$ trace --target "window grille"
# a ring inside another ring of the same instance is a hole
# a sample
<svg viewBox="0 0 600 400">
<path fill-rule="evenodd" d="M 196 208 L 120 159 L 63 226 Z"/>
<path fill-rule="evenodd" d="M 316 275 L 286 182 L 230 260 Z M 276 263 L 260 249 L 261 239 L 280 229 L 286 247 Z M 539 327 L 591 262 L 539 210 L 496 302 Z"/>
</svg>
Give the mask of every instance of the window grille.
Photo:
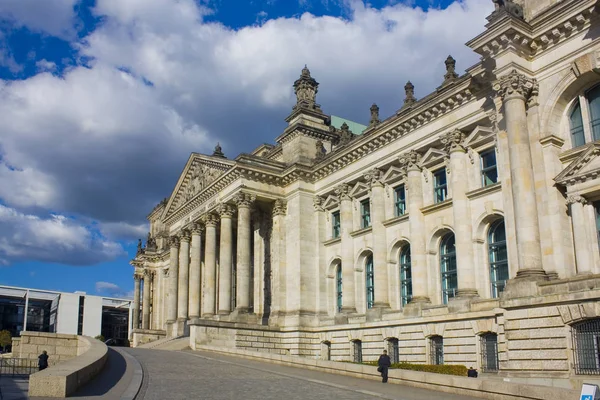
<svg viewBox="0 0 600 400">
<path fill-rule="evenodd" d="M 337 305 L 337 312 L 341 312 L 342 311 L 343 301 L 342 273 L 342 267 L 341 263 L 337 265 L 336 272 L 336 283 Z"/>
<path fill-rule="evenodd" d="M 388 354 L 391 360 L 391 363 L 399 363 L 399 340 L 396 338 L 391 338 L 387 340 L 388 344 Z"/>
<path fill-rule="evenodd" d="M 351 343 L 353 343 L 353 361 L 356 363 L 362 363 L 362 342 L 359 340 L 355 340 Z"/>
<path fill-rule="evenodd" d="M 395 193 L 395 216 L 400 216 L 405 214 L 406 212 L 406 196 L 405 185 L 401 185 L 397 187 L 396 187 L 394 191 Z"/>
<path fill-rule="evenodd" d="M 498 182 L 498 176 L 496 156 L 496 152 L 495 148 L 490 150 L 482 153 L 480 157 L 481 161 L 482 185 L 485 187 L 494 184 Z"/>
<path fill-rule="evenodd" d="M 371 200 L 367 199 L 361 202 L 361 228 L 366 228 L 371 226 L 370 211 L 370 201 Z"/>
<path fill-rule="evenodd" d="M 439 203 L 445 201 L 447 197 L 447 181 L 446 170 L 447 169 L 443 168 L 433 172 L 434 184 L 434 202 Z"/>
<path fill-rule="evenodd" d="M 443 237 L 440 246 L 440 261 L 442 285 L 442 296 L 443 304 L 447 304 L 449 299 L 456 296 L 457 286 L 457 267 L 456 260 L 455 237 L 453 233 L 450 233 Z"/>
<path fill-rule="evenodd" d="M 600 319 L 595 319 L 584 321 L 574 325 L 572 332 L 574 355 L 574 368 L 576 374 L 600 375 L 600 356 L 599 352 L 600 346 Z"/>
<path fill-rule="evenodd" d="M 340 237 L 341 233 L 341 224 L 340 213 L 341 212 L 337 211 L 332 213 L 332 234 L 333 238 L 337 238 Z"/>
<path fill-rule="evenodd" d="M 500 220 L 491 225 L 488 235 L 488 248 L 490 267 L 491 297 L 498 298 L 500 294 L 504 289 L 509 276 L 505 228 L 504 220 Z"/>
<path fill-rule="evenodd" d="M 482 372 L 497 372 L 499 369 L 498 350 L 497 335 L 494 333 L 488 333 L 481 335 L 480 339 L 482 360 Z"/>
<path fill-rule="evenodd" d="M 411 256 L 410 245 L 407 245 L 402 248 L 400 255 L 400 270 L 401 292 L 401 298 L 402 306 L 404 306 L 410 302 L 412 298 L 412 281 L 411 260 Z"/>
<path fill-rule="evenodd" d="M 432 336 L 430 339 L 430 360 L 431 364 L 436 365 L 443 365 L 444 360 L 443 337 L 439 336 Z"/>
<path fill-rule="evenodd" d="M 366 278 L 366 286 L 367 308 L 370 309 L 374 306 L 374 274 L 373 259 L 373 255 L 371 254 L 367 257 L 365 266 Z"/>
</svg>

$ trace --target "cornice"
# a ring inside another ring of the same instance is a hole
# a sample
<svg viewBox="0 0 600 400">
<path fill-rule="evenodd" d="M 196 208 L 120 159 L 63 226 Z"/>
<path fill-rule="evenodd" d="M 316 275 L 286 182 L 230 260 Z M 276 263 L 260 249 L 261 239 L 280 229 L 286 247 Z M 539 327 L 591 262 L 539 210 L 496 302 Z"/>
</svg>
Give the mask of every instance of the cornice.
<svg viewBox="0 0 600 400">
<path fill-rule="evenodd" d="M 493 193 L 500 191 L 501 191 L 502 186 L 500 181 L 496 183 L 491 185 L 476 189 L 466 193 L 467 198 L 471 200 L 477 198 Z"/>
<path fill-rule="evenodd" d="M 300 122 L 297 122 L 290 126 L 285 129 L 284 133 L 275 139 L 277 143 L 283 144 L 288 142 L 300 135 L 311 137 L 320 140 L 335 141 L 338 137 L 338 135 L 329 131 L 309 126 Z"/>
<path fill-rule="evenodd" d="M 451 207 L 453 203 L 452 198 L 451 198 L 442 202 L 433 204 L 425 207 L 421 208 L 421 212 L 425 215 L 430 214 L 443 209 Z"/>
<path fill-rule="evenodd" d="M 341 237 L 337 237 L 323 242 L 322 244 L 327 247 L 331 246 L 335 244 L 341 243 Z"/>
<path fill-rule="evenodd" d="M 389 227 L 409 220 L 409 215 L 410 214 L 406 213 L 404 214 L 387 220 L 383 222 L 384 227 Z"/>
<path fill-rule="evenodd" d="M 350 233 L 351 237 L 355 238 L 360 236 L 365 235 L 372 232 L 372 226 L 368 226 L 370 227 L 359 229 L 361 230 L 354 231 Z"/>
</svg>

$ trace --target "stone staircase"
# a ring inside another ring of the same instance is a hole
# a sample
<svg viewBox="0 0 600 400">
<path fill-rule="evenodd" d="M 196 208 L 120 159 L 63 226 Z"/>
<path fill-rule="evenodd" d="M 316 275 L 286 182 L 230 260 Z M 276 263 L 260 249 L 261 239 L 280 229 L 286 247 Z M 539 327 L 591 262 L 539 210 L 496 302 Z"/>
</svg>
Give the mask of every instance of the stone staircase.
<svg viewBox="0 0 600 400">
<path fill-rule="evenodd" d="M 164 350 L 169 350 L 174 351 L 189 348 L 189 343 L 190 339 L 189 336 L 179 336 L 181 337 L 169 338 L 165 338 L 161 339 L 148 343 L 138 346 L 137 348 L 149 349 Z"/>
</svg>

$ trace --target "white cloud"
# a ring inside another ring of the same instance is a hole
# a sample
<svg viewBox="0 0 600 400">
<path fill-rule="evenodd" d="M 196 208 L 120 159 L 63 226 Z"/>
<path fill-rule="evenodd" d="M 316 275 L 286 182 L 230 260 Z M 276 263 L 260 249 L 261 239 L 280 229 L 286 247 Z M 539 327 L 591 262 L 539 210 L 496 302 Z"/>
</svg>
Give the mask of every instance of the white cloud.
<svg viewBox="0 0 600 400">
<path fill-rule="evenodd" d="M 89 265 L 114 259 L 125 254 L 124 250 L 118 243 L 106 240 L 91 230 L 62 215 L 52 215 L 44 219 L 37 216 L 21 213 L 11 208 L 0 205 L 0 258 L 9 263 L 33 259 L 47 262 L 74 265 Z"/>
<path fill-rule="evenodd" d="M 2 0 L 0 3 L 0 20 L 3 19 L 13 22 L 18 26 L 25 26 L 31 30 L 40 32 L 55 36 L 68 38 L 73 34 L 75 30 L 73 26 L 75 17 L 74 6 L 81 0 Z"/>
<path fill-rule="evenodd" d="M 57 68 L 57 65 L 53 62 L 44 59 L 36 62 L 36 68 L 37 66 L 39 72 L 55 72 Z"/>
<path fill-rule="evenodd" d="M 103 236 L 111 240 L 119 240 L 130 241 L 140 239 L 145 239 L 149 230 L 149 226 L 145 223 L 136 225 L 123 222 L 115 222 L 111 223 L 102 223 L 99 228 Z"/>
<path fill-rule="evenodd" d="M 123 298 L 132 299 L 133 297 L 133 291 L 126 291 L 122 289 L 117 285 L 113 283 L 108 282 L 98 281 L 95 285 L 96 293 L 101 295 L 105 295 L 111 297 Z"/>
</svg>

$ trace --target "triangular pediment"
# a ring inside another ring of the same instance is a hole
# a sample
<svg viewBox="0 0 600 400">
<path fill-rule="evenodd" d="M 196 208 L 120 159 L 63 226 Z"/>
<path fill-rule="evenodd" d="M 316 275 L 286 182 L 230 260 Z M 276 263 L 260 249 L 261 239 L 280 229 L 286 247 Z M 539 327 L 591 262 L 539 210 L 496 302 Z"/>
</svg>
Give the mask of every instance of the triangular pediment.
<svg viewBox="0 0 600 400">
<path fill-rule="evenodd" d="M 369 189 L 370 189 L 368 185 L 364 182 L 360 181 L 354 185 L 350 192 L 350 196 L 356 198 L 360 197 L 368 193 Z"/>
<path fill-rule="evenodd" d="M 209 156 L 196 153 L 192 153 L 170 197 L 165 210 L 166 210 L 162 218 L 166 218 L 183 205 L 191 200 L 208 187 L 221 175 L 235 164 L 235 162 L 221 157 Z"/>
<path fill-rule="evenodd" d="M 384 183 L 389 185 L 395 183 L 396 183 L 406 178 L 406 174 L 405 170 L 399 167 L 395 166 L 390 166 L 390 167 L 384 174 L 382 180 Z"/>
<path fill-rule="evenodd" d="M 590 179 L 595 179 L 600 177 L 600 143 L 593 143 L 585 150 L 554 179 L 558 183 L 567 186 L 573 182 L 584 181 Z"/>
<path fill-rule="evenodd" d="M 443 162 L 444 158 L 447 157 L 447 153 L 441 150 L 433 148 L 430 148 L 425 154 L 422 158 L 421 163 L 422 166 L 427 168 Z"/>
<path fill-rule="evenodd" d="M 323 208 L 329 210 L 336 208 L 339 204 L 339 198 L 333 195 L 329 195 L 326 199 L 323 204 Z"/>
<path fill-rule="evenodd" d="M 491 128 L 487 127 L 477 126 L 467 137 L 464 142 L 464 147 L 476 147 L 484 144 L 494 142 L 494 132 Z"/>
</svg>

